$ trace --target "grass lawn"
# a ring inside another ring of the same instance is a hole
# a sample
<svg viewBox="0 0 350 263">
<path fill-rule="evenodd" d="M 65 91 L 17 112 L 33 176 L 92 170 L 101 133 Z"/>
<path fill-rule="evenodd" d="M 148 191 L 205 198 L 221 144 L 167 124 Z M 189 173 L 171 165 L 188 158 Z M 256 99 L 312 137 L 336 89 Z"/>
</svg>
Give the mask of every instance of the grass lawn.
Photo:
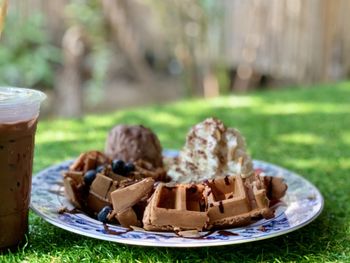
<svg viewBox="0 0 350 263">
<path fill-rule="evenodd" d="M 117 123 L 143 124 L 153 129 L 159 136 L 164 148 L 179 148 L 183 145 L 186 133 L 191 126 L 209 116 L 215 116 L 223 120 L 228 126 L 237 127 L 246 138 L 249 151 L 253 157 L 280 165 L 303 175 L 320 189 L 325 199 L 325 208 L 320 217 L 308 226 L 284 236 L 247 244 L 207 248 L 181 249 L 140 247 L 116 244 L 84 237 L 56 228 L 32 213 L 30 215 L 30 224 L 29 241 L 25 248 L 15 253 L 0 255 L 0 262 L 133 262 L 172 262 L 176 261 L 197 262 L 350 262 L 350 99 L 350 82 L 315 87 L 251 93 L 247 95 L 223 97 L 210 100 L 190 100 L 164 106 L 155 106 L 121 111 L 100 116 L 91 115 L 79 120 L 62 120 L 42 121 L 38 128 L 35 162 L 34 168 L 36 172 L 50 165 L 75 157 L 82 151 L 93 149 L 103 149 L 106 135 L 109 129 Z"/>
</svg>

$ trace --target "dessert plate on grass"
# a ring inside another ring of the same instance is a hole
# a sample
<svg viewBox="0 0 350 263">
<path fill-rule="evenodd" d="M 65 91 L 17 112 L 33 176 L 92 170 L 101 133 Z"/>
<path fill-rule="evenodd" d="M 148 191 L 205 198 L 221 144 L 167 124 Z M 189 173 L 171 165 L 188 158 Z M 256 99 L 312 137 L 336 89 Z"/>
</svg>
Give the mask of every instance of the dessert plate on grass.
<svg viewBox="0 0 350 263">
<path fill-rule="evenodd" d="M 279 204 L 276 204 L 275 218 L 266 220 L 262 219 L 248 226 L 208 232 L 207 231 L 199 233 L 199 236 L 189 237 L 184 237 L 172 232 L 154 232 L 146 231 L 142 229 L 132 230 L 115 225 L 105 225 L 83 213 L 77 212 L 65 196 L 64 192 L 62 172 L 67 170 L 72 161 L 67 161 L 47 168 L 33 177 L 31 203 L 31 209 L 48 222 L 58 227 L 77 234 L 102 240 L 134 245 L 164 247 L 196 247 L 215 246 L 244 243 L 266 239 L 286 234 L 302 227 L 313 221 L 321 212 L 323 208 L 324 202 L 322 195 L 316 187 L 304 178 L 288 170 L 266 162 L 254 160 L 254 168 L 261 170 L 268 175 L 273 176 L 279 176 L 284 178 L 288 186 L 287 193 Z M 164 155 L 168 157 L 176 156 L 178 151 L 165 151 Z M 73 212 L 61 213 L 57 212 L 64 206 Z"/>
</svg>

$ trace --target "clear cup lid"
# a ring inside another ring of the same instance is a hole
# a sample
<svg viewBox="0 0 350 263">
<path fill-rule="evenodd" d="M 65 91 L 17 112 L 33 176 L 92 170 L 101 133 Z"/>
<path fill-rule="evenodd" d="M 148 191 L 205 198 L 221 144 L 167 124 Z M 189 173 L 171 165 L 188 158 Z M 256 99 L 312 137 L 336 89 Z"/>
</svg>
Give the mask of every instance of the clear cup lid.
<svg viewBox="0 0 350 263">
<path fill-rule="evenodd" d="M 22 88 L 8 87 L 0 87 L 0 122 L 14 122 L 23 120 L 27 120 L 35 117 L 39 114 L 40 106 L 41 102 L 46 99 L 46 95 L 42 92 L 35 90 Z"/>
</svg>

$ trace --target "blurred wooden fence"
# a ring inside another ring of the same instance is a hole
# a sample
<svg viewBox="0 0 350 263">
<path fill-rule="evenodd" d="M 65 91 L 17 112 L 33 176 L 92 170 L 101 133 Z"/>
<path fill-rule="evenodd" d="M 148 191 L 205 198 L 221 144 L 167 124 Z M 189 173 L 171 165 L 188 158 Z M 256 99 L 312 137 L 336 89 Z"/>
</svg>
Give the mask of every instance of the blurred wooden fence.
<svg viewBox="0 0 350 263">
<path fill-rule="evenodd" d="M 244 79 L 250 77 L 252 70 L 280 78 L 284 78 L 300 82 L 317 82 L 342 79 L 349 76 L 350 70 L 350 27 L 349 22 L 350 0 L 271 0 L 267 1 L 261 0 L 251 0 L 247 1 L 241 0 L 225 0 L 221 2 L 225 7 L 223 35 L 224 39 L 224 46 L 223 59 L 229 64 L 236 68 L 239 75 Z"/>
<path fill-rule="evenodd" d="M 240 0 L 222 0 L 214 2 L 222 9 L 222 24 L 209 28 L 208 37 L 216 39 L 208 42 L 210 53 L 210 64 L 222 63 L 236 70 L 238 80 L 249 80 L 257 72 L 262 75 L 271 76 L 278 79 L 286 79 L 295 82 L 317 82 L 342 79 L 349 76 L 350 70 L 350 26 L 348 22 L 348 18 L 350 11 L 350 0 L 344 0 Z M 60 45 L 65 29 L 63 10 L 69 0 L 57 0 L 53 1 L 41 0 L 11 0 L 11 5 L 25 15 L 29 15 L 36 10 L 42 13 L 46 16 L 49 30 L 54 41 Z M 152 41 L 147 46 L 152 46 L 154 39 L 147 34 L 145 41 Z M 129 0 L 139 5 L 143 5 L 142 1 L 136 0 Z M 149 11 L 146 15 L 152 15 Z"/>
</svg>

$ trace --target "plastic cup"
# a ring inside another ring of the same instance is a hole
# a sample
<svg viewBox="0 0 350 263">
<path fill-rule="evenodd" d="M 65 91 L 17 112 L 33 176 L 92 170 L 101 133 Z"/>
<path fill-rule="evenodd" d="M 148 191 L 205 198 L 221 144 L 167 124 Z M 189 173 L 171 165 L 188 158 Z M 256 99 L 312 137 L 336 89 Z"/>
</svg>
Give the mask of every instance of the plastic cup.
<svg viewBox="0 0 350 263">
<path fill-rule="evenodd" d="M 0 252 L 10 248 L 16 247 L 22 243 L 28 230 L 28 217 L 31 189 L 32 168 L 33 160 L 35 135 L 41 102 L 46 98 L 45 94 L 39 91 L 29 89 L 9 87 L 0 87 Z"/>
</svg>

